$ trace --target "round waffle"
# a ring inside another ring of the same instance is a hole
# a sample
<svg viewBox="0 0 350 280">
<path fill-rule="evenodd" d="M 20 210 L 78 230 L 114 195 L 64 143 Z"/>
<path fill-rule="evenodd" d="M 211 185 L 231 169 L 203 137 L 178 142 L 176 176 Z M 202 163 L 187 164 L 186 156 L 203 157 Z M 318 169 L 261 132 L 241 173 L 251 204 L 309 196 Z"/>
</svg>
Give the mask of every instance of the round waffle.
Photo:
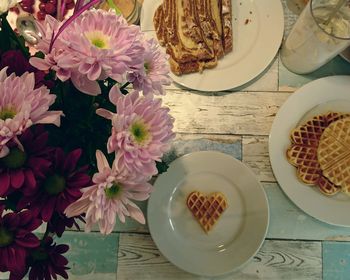
<svg viewBox="0 0 350 280">
<path fill-rule="evenodd" d="M 350 194 L 350 116 L 332 123 L 325 129 L 323 134 L 322 134 L 317 152 L 318 158 L 323 175 L 329 179 L 334 184 L 340 186 L 345 193 Z"/>
<path fill-rule="evenodd" d="M 291 133 L 291 139 L 292 145 L 287 150 L 286 155 L 289 162 L 297 168 L 297 176 L 302 182 L 308 185 L 316 185 L 323 194 L 329 195 L 333 195 L 341 189 L 337 185 L 330 181 L 322 174 L 322 170 L 318 160 L 317 151 L 321 137 L 327 127 L 332 123 L 349 116 L 349 115 L 332 112 L 322 115 L 317 115 L 310 120 L 294 129 Z"/>
<path fill-rule="evenodd" d="M 207 233 L 211 230 L 227 207 L 228 206 L 226 198 L 223 193 L 217 192 L 213 193 L 208 196 L 206 196 L 199 191 L 195 191 L 190 193 L 188 197 L 186 202 L 187 206 L 201 226 L 206 233 Z"/>
</svg>

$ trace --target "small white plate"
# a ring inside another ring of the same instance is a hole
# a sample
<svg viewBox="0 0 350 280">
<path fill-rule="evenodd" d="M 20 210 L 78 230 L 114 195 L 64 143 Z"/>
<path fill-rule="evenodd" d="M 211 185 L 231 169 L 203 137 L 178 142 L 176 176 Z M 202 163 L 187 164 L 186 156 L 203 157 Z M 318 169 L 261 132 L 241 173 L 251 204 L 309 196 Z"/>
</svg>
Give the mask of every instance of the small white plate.
<svg viewBox="0 0 350 280">
<path fill-rule="evenodd" d="M 269 141 L 269 150 L 271 165 L 275 176 L 278 182 L 285 193 L 299 208 L 311 216 L 327 223 L 340 226 L 350 226 L 350 221 L 349 217 L 350 209 L 350 197 L 342 193 L 329 197 L 320 193 L 316 187 L 311 187 L 304 184 L 296 177 L 296 168 L 288 163 L 285 155 L 287 149 L 290 145 L 290 133 L 295 127 L 316 115 L 326 113 L 330 111 L 350 113 L 350 76 L 332 76 L 313 81 L 298 90 L 288 98 L 278 112 L 272 126 Z"/>
<path fill-rule="evenodd" d="M 240 86 L 250 81 L 262 73 L 271 62 L 275 56 L 278 50 L 282 40 L 284 27 L 284 19 L 283 8 L 280 0 L 251 0 L 249 1 L 232 1 L 233 23 L 233 51 L 219 60 L 218 64 L 215 68 L 203 70 L 203 73 L 195 73 L 178 76 L 171 74 L 171 76 L 175 82 L 188 88 L 203 91 L 219 91 L 232 89 Z M 161 0 L 145 0 L 143 4 L 141 15 L 141 29 L 144 31 L 154 31 L 153 20 L 153 16 L 156 9 L 162 2 Z"/>
<path fill-rule="evenodd" d="M 155 190 L 148 201 L 148 222 L 151 235 L 158 248 L 167 259 L 180 268 L 191 273 L 204 276 L 215 276 L 225 274 L 234 270 L 249 260 L 257 252 L 264 240 L 268 228 L 269 214 L 268 202 L 263 188 L 250 169 L 238 160 L 228 155 L 219 152 L 209 151 L 202 151 L 189 154 L 175 160 L 170 166 L 167 172 L 160 175 L 155 183 Z M 228 207 L 222 215 L 212 230 L 207 235 L 202 229 L 186 205 L 186 200 L 189 194 L 196 190 L 207 194 L 220 191 L 227 197 Z"/>
</svg>

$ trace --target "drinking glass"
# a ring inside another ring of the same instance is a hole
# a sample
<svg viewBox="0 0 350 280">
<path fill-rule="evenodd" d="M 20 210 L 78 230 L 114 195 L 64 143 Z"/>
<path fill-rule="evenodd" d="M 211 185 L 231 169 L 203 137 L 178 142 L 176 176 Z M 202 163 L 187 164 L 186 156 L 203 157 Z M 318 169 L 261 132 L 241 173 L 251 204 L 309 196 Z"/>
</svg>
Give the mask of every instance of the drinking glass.
<svg viewBox="0 0 350 280">
<path fill-rule="evenodd" d="M 349 46 L 350 46 L 350 1 L 343 1 L 344 5 L 334 13 L 335 8 L 340 0 L 310 0 L 308 4 L 302 12 L 287 38 L 282 46 L 280 58 L 285 67 L 294 73 L 303 74 L 309 73 L 314 71 L 329 61 Z"/>
<path fill-rule="evenodd" d="M 141 8 L 141 3 L 137 0 L 111 0 L 114 4 L 121 12 L 123 16 L 128 22 L 130 24 L 139 24 Z M 108 3 L 110 1 L 105 0 L 99 7 L 103 9 L 108 10 L 113 7 L 111 7 Z"/>
</svg>

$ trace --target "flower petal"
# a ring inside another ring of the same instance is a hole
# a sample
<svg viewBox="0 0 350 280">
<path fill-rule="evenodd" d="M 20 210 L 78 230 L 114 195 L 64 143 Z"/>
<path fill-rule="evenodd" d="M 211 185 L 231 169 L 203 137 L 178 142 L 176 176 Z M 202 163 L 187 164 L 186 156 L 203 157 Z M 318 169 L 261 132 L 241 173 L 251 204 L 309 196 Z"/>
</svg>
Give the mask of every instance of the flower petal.
<svg viewBox="0 0 350 280">
<path fill-rule="evenodd" d="M 19 169 L 11 172 L 11 186 L 16 189 L 20 188 L 23 184 L 25 179 L 23 171 L 20 169 Z"/>
<path fill-rule="evenodd" d="M 0 196 L 5 196 L 9 188 L 10 184 L 10 176 L 7 172 L 3 172 L 5 173 L 0 174 Z"/>
</svg>

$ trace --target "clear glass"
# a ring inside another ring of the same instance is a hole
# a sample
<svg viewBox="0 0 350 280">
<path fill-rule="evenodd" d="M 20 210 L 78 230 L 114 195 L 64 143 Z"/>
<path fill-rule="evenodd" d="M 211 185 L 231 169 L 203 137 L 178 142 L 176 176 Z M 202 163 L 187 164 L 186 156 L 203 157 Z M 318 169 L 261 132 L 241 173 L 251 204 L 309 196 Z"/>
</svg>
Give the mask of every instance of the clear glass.
<svg viewBox="0 0 350 280">
<path fill-rule="evenodd" d="M 140 19 L 141 5 L 139 1 L 137 0 L 112 0 L 112 1 L 116 7 L 120 10 L 124 18 L 131 24 L 139 24 Z M 103 9 L 108 10 L 111 8 L 107 0 L 105 0 L 99 7 Z"/>
<path fill-rule="evenodd" d="M 287 0 L 287 7 L 294 13 L 298 15 L 300 14 L 308 2 L 308 0 Z"/>
<path fill-rule="evenodd" d="M 339 0 L 310 0 L 308 5 L 302 12 L 283 45 L 281 51 L 281 62 L 291 71 L 300 74 L 306 74 L 314 71 L 329 61 L 349 46 L 350 46 L 350 1 L 346 1 L 337 13 L 329 20 L 332 13 Z"/>
</svg>

